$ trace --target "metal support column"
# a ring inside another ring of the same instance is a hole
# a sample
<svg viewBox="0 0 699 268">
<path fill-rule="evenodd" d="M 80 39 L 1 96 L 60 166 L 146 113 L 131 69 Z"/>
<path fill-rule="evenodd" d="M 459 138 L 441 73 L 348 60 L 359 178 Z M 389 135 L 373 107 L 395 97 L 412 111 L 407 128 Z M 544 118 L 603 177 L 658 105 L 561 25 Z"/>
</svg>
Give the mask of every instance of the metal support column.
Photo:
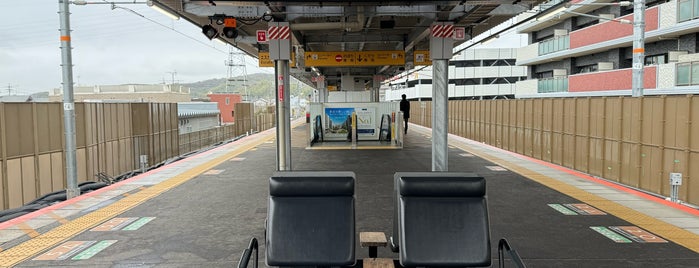
<svg viewBox="0 0 699 268">
<path fill-rule="evenodd" d="M 284 171 L 291 170 L 291 144 L 290 139 L 291 135 L 290 126 L 290 121 L 289 74 L 289 60 L 275 60 L 276 86 L 277 92 L 276 97 L 277 133 L 277 153 L 278 171 Z"/>
<path fill-rule="evenodd" d="M 317 98 L 317 102 L 321 103 L 325 103 L 326 101 L 325 95 L 327 90 L 325 80 L 321 81 L 318 81 L 317 84 L 318 95 Z"/>
<path fill-rule="evenodd" d="M 448 72 L 449 60 L 453 55 L 453 41 L 452 37 L 454 29 L 453 23 L 447 22 L 438 22 L 431 25 L 430 54 L 433 65 L 432 116 L 432 171 L 448 171 Z"/>
<path fill-rule="evenodd" d="M 644 59 L 645 53 L 644 49 L 645 41 L 645 0 L 633 0 L 634 8 L 633 35 L 632 75 L 632 97 L 640 97 L 644 95 L 643 83 L 644 81 Z"/>
<path fill-rule="evenodd" d="M 448 95 L 448 60 L 433 60 L 433 71 L 432 110 L 432 138 L 433 142 L 432 147 L 432 171 L 448 171 Z"/>
<path fill-rule="evenodd" d="M 65 139 L 66 178 L 67 184 L 66 195 L 68 199 L 76 197 L 80 195 L 80 190 L 78 186 L 77 179 L 76 148 L 75 119 L 75 115 L 73 91 L 72 57 L 71 50 L 70 20 L 69 18 L 70 14 L 69 9 L 70 1 L 66 0 L 59 0 L 60 32 L 60 37 L 62 57 L 63 100 Z"/>
<path fill-rule="evenodd" d="M 287 171 L 292 169 L 291 162 L 291 139 L 290 122 L 289 65 L 291 57 L 291 40 L 289 22 L 269 22 L 267 31 L 269 38 L 270 59 L 274 60 L 275 68 L 276 115 L 277 115 L 276 125 L 277 155 L 277 165 L 278 171 Z"/>
<path fill-rule="evenodd" d="M 373 78 L 372 88 L 373 92 L 373 102 L 380 102 L 380 86 L 382 81 L 381 80 L 382 76 L 376 75 L 374 75 Z"/>
</svg>

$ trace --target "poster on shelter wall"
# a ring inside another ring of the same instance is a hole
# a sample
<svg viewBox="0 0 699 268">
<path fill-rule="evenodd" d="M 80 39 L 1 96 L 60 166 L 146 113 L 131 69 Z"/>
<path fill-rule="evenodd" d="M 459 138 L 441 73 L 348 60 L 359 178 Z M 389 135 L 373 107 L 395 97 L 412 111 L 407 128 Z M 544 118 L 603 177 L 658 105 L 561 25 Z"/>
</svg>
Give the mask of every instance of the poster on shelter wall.
<svg viewBox="0 0 699 268">
<path fill-rule="evenodd" d="M 376 133 L 375 110 L 374 108 L 356 108 L 357 122 L 357 134 L 360 136 L 372 136 Z"/>
<path fill-rule="evenodd" d="M 342 140 L 347 139 L 349 132 L 351 128 L 351 116 L 355 109 L 353 108 L 325 108 L 326 121 L 326 125 L 324 129 L 324 138 L 330 140 Z"/>
</svg>

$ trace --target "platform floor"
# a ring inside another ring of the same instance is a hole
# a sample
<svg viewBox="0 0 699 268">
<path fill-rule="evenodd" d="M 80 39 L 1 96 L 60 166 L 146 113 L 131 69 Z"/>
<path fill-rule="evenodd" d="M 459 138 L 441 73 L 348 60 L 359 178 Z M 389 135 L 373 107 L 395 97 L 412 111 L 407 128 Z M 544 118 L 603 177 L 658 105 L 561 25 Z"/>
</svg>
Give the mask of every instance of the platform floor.
<svg viewBox="0 0 699 268">
<path fill-rule="evenodd" d="M 275 132 L 271 130 L 251 136 L 108 187 L 5 223 L 0 223 L 0 266 L 35 267 L 233 267 L 252 236 L 264 241 L 264 224 L 267 208 L 268 178 L 275 170 Z M 567 169 L 454 136 L 449 136 L 449 171 L 475 172 L 486 178 L 493 247 L 497 247 L 497 239 L 505 236 L 518 251 L 529 267 L 699 267 L 699 211 L 617 186 Z M 393 209 L 392 193 L 393 174 L 398 171 L 431 171 L 431 151 L 430 130 L 412 124 L 402 150 L 307 150 L 306 125 L 297 121 L 292 133 L 292 166 L 294 170 L 347 170 L 356 172 L 356 231 L 381 231 L 391 235 Z M 379 248 L 378 257 L 398 259 L 398 255 L 385 248 Z M 357 259 L 368 258 L 368 251 L 357 244 Z M 264 267 L 264 245 L 260 246 L 260 262 Z"/>
</svg>

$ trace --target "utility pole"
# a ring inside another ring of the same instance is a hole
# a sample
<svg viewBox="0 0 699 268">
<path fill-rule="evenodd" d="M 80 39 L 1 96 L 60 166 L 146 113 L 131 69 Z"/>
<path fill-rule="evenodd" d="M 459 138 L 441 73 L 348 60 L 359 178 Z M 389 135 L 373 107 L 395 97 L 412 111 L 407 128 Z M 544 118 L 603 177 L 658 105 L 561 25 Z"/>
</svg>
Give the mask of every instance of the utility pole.
<svg viewBox="0 0 699 268">
<path fill-rule="evenodd" d="M 70 199 L 80 195 L 80 189 L 77 183 L 76 144 L 75 121 L 75 115 L 73 89 L 73 82 L 71 45 L 70 24 L 69 0 L 59 0 L 60 34 L 60 39 L 62 56 L 63 96 L 63 108 L 64 126 L 66 170 L 66 179 L 67 183 L 66 198 Z"/>
<path fill-rule="evenodd" d="M 645 53 L 644 49 L 645 37 L 645 0 L 633 0 L 634 8 L 633 35 L 632 73 L 632 97 L 642 97 L 644 94 L 643 90 L 644 74 L 644 69 L 643 71 Z"/>
<path fill-rule="evenodd" d="M 175 75 L 177 74 L 176 70 L 171 72 L 167 72 L 165 73 L 171 74 L 171 79 L 172 77 L 171 84 L 172 85 L 176 84 L 175 83 Z"/>
<path fill-rule="evenodd" d="M 9 96 L 10 96 L 12 91 L 12 85 L 10 84 L 9 83 L 7 87 L 8 95 Z"/>
<path fill-rule="evenodd" d="M 248 100 L 247 83 L 247 76 L 245 60 L 245 54 L 233 46 L 229 46 L 229 56 L 227 61 L 225 61 L 225 65 L 228 66 L 227 78 L 226 83 L 226 93 L 239 93 L 239 91 L 232 92 L 234 86 L 234 82 L 242 82 L 242 85 L 244 94 L 243 98 L 243 102 L 250 101 Z"/>
</svg>

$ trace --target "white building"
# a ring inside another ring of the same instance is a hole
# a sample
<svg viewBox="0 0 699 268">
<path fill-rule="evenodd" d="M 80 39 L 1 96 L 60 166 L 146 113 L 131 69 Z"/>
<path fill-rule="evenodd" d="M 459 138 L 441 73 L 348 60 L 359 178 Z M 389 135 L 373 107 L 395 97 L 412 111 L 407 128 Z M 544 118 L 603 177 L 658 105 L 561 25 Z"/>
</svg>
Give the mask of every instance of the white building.
<svg viewBox="0 0 699 268">
<path fill-rule="evenodd" d="M 527 79 L 527 68 L 523 66 L 516 66 L 517 48 L 493 48 L 491 49 L 472 49 L 466 50 L 454 56 L 450 61 L 448 72 L 449 76 L 448 95 L 449 99 L 466 99 L 481 98 L 485 99 L 500 98 L 513 98 L 516 93 L 516 82 Z M 420 70 L 410 73 L 406 76 L 393 78 L 384 93 L 384 101 L 400 100 L 402 94 L 406 94 L 407 99 L 432 99 L 432 67 L 428 66 Z"/>
</svg>

